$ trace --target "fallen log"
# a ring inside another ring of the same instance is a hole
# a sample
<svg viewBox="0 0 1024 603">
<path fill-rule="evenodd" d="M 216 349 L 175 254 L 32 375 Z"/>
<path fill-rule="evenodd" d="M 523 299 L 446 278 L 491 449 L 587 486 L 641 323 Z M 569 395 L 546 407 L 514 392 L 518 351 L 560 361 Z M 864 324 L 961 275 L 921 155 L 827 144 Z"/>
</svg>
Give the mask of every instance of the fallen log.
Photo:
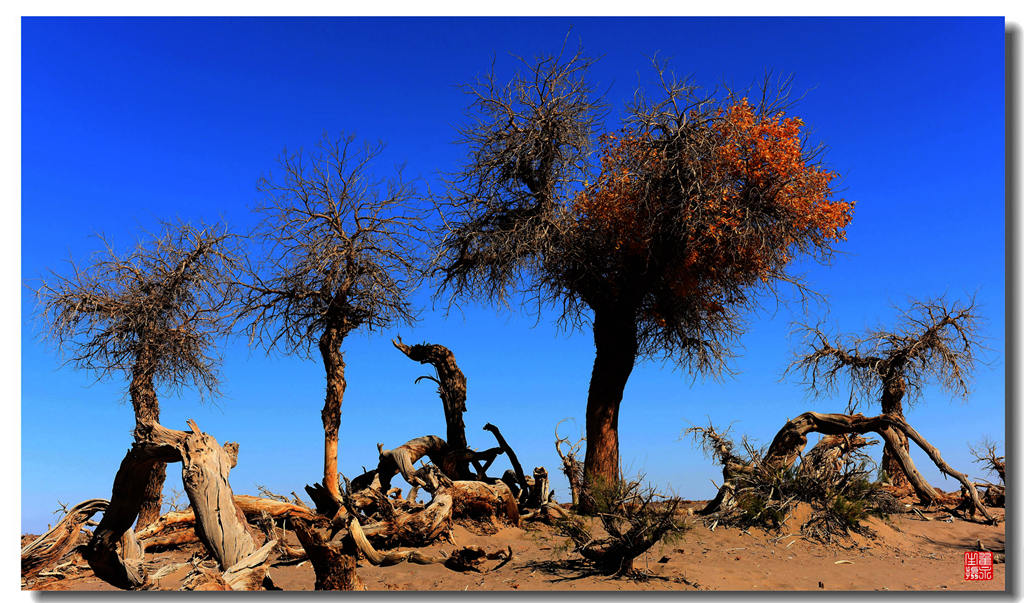
<svg viewBox="0 0 1024 603">
<path fill-rule="evenodd" d="M 426 546 L 433 543 L 439 539 L 450 535 L 453 524 L 453 500 L 451 495 L 440 491 L 427 507 L 412 513 L 398 512 L 391 507 L 390 502 L 381 493 L 379 507 L 390 510 L 384 521 L 366 526 L 362 530 L 365 535 L 372 537 L 382 548 L 392 548 L 398 546 Z"/>
<path fill-rule="evenodd" d="M 136 532 L 136 538 L 147 548 L 155 546 L 170 546 L 195 541 L 198 537 L 190 540 L 181 533 L 194 531 L 195 516 L 194 511 L 190 508 L 182 511 L 173 511 L 161 516 L 154 522 Z M 293 518 L 303 518 L 311 521 L 317 517 L 316 513 L 305 507 L 277 500 L 247 495 L 234 495 L 233 499 L 235 504 L 242 512 L 248 522 L 255 522 L 265 513 L 274 519 Z"/>
<path fill-rule="evenodd" d="M 352 518 L 349 523 L 349 536 L 357 548 L 371 564 L 379 566 L 389 566 L 407 562 L 423 565 L 436 564 L 442 564 L 455 571 L 471 571 L 483 573 L 497 569 L 511 561 L 513 555 L 510 547 L 505 551 L 488 554 L 480 548 L 472 546 L 459 549 L 450 554 L 429 555 L 415 550 L 405 550 L 381 552 L 376 550 L 367 539 L 357 519 Z M 480 564 L 485 559 L 501 559 L 500 563 L 493 568 L 484 570 Z"/>
<path fill-rule="evenodd" d="M 989 523 L 995 523 L 995 519 L 982 504 L 975 488 L 966 476 L 952 469 L 941 457 L 940 452 L 903 420 L 896 416 L 883 414 L 873 417 L 866 417 L 860 414 L 853 415 L 806 412 L 787 422 L 773 439 L 761 462 L 766 467 L 780 469 L 788 468 L 798 459 L 807 442 L 807 433 L 815 432 L 830 436 L 849 434 L 877 433 L 889 444 L 921 503 L 928 506 L 941 500 L 939 495 L 927 482 L 916 468 L 907 450 L 900 447 L 896 435 L 903 434 L 924 450 L 941 471 L 956 478 L 963 485 L 974 508 L 987 518 Z M 725 480 L 715 499 L 698 513 L 710 514 L 731 503 L 734 476 L 753 470 L 750 466 L 740 461 L 727 449 L 717 450 L 725 444 L 713 442 L 712 448 L 723 463 L 723 475 Z"/>
<path fill-rule="evenodd" d="M 365 586 L 356 572 L 356 561 L 357 549 L 350 538 L 342 538 L 341 542 L 327 542 L 310 521 L 298 518 L 294 523 L 294 530 L 313 567 L 316 578 L 314 589 L 319 590 L 366 590 Z"/>
<path fill-rule="evenodd" d="M 456 481 L 441 491 L 450 495 L 453 501 L 453 509 L 452 514 L 455 519 L 471 519 L 488 523 L 498 527 L 503 524 L 518 527 L 520 519 L 517 502 L 508 486 L 499 481 L 492 484 L 476 481 Z"/>
<path fill-rule="evenodd" d="M 195 531 L 222 571 L 243 566 L 233 577 L 233 582 L 241 588 L 251 585 L 247 577 L 261 571 L 248 565 L 260 555 L 256 542 L 242 512 L 234 502 L 227 475 L 237 459 L 237 448 L 226 450 L 211 436 L 200 431 L 194 421 L 189 420 L 189 432 L 168 429 L 156 423 L 141 424 L 136 431 L 136 441 L 126 455 L 115 477 L 109 504 L 83 555 L 97 576 L 118 588 L 139 589 L 147 586 L 147 575 L 142 563 L 142 549 L 130 528 L 139 513 L 150 468 L 156 463 L 182 462 L 182 483 L 195 512 Z"/>
<path fill-rule="evenodd" d="M 21 549 L 21 561 L 22 579 L 26 580 L 34 577 L 62 558 L 74 547 L 83 526 L 94 514 L 105 511 L 109 502 L 104 499 L 89 499 L 74 506 L 49 530 Z"/>
</svg>

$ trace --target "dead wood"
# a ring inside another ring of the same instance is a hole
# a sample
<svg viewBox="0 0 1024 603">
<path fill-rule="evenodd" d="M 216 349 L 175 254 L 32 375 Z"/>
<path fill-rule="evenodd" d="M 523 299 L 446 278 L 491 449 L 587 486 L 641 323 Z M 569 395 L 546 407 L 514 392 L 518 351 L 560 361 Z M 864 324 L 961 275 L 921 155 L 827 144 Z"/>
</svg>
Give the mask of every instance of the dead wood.
<svg viewBox="0 0 1024 603">
<path fill-rule="evenodd" d="M 554 502 L 547 502 L 538 509 L 529 511 L 521 515 L 521 520 L 526 521 L 541 521 L 549 525 L 555 525 L 560 522 L 567 520 L 570 516 L 569 512 L 559 504 Z"/>
<path fill-rule="evenodd" d="M 513 467 L 517 482 L 521 489 L 520 499 L 524 499 L 529 497 L 530 493 L 529 487 L 521 465 L 514 451 L 501 434 L 497 426 L 487 423 L 482 429 L 489 431 L 493 434 L 500 448 L 504 451 Z"/>
<path fill-rule="evenodd" d="M 453 525 L 453 500 L 450 494 L 440 491 L 427 507 L 411 513 L 398 511 L 393 508 L 390 501 L 379 491 L 373 491 L 378 493 L 380 500 L 378 508 L 387 510 L 382 521 L 361 528 L 365 536 L 373 538 L 382 548 L 392 548 L 398 546 L 426 546 L 442 538 L 450 536 Z"/>
<path fill-rule="evenodd" d="M 158 546 L 172 546 L 196 541 L 198 537 L 194 535 L 195 515 L 191 508 L 183 511 L 173 511 L 163 515 L 154 522 L 136 532 L 136 538 L 148 549 Z M 235 504 L 243 513 L 247 521 L 252 522 L 257 520 L 265 513 L 272 519 L 294 518 L 298 517 L 310 520 L 316 518 L 316 513 L 306 507 L 268 498 L 245 495 L 234 495 L 233 499 Z"/>
<path fill-rule="evenodd" d="M 410 359 L 423 364 L 430 364 L 435 370 L 435 377 L 425 376 L 419 378 L 415 381 L 426 378 L 438 384 L 438 393 L 442 401 L 447 429 L 447 443 L 452 450 L 462 450 L 468 448 L 463 415 L 466 411 L 467 383 L 465 376 L 456 363 L 454 355 L 449 349 L 442 345 L 422 343 L 411 346 L 405 345 L 399 336 L 392 344 Z M 467 464 L 463 462 L 455 466 L 440 466 L 452 479 L 464 479 L 470 477 Z"/>
<path fill-rule="evenodd" d="M 379 460 L 377 471 L 377 476 L 382 492 L 391 489 L 391 480 L 395 475 L 400 473 L 409 484 L 426 488 L 427 484 L 418 476 L 414 464 L 426 455 L 436 465 L 441 466 L 450 449 L 446 441 L 434 434 L 413 439 L 398 447 L 388 450 L 383 449 L 382 444 L 378 444 Z"/>
<path fill-rule="evenodd" d="M 408 550 L 381 552 L 376 550 L 370 543 L 363 532 L 359 521 L 354 517 L 349 520 L 349 539 L 354 545 L 365 557 L 371 564 L 381 566 L 389 566 L 407 561 L 423 565 L 444 562 L 447 557 L 443 556 L 432 557 L 415 550 Z"/>
<path fill-rule="evenodd" d="M 665 501 L 665 497 L 650 487 L 644 487 L 639 479 L 631 480 L 620 479 L 597 493 L 601 499 L 593 507 L 602 507 L 608 510 L 596 514 L 606 535 L 602 536 L 596 535 L 588 524 L 578 517 L 567 513 L 554 520 L 554 525 L 575 544 L 575 551 L 602 573 L 609 575 L 625 575 L 634 572 L 634 560 L 664 538 L 674 536 L 688 529 L 676 515 L 680 502 L 677 497 Z"/>
<path fill-rule="evenodd" d="M 586 439 L 582 437 L 575 442 L 570 442 L 568 438 L 562 438 L 558 432 L 558 427 L 562 421 L 555 426 L 555 448 L 562 462 L 562 471 L 566 476 L 569 484 L 573 509 L 578 507 L 584 479 L 583 463 L 576 458 Z M 564 443 L 566 450 L 561 450 Z"/>
<path fill-rule="evenodd" d="M 547 470 L 543 467 L 535 467 L 533 474 L 533 481 L 530 494 L 524 506 L 530 508 L 536 509 L 548 502 L 551 494 L 549 484 Z"/>
<path fill-rule="evenodd" d="M 115 477 L 109 506 L 86 549 L 85 557 L 96 575 L 119 588 L 138 589 L 147 585 L 146 573 L 142 565 L 142 550 L 130 528 L 140 509 L 150 468 L 157 462 L 181 462 L 183 484 L 195 513 L 195 532 L 224 572 L 244 562 L 249 564 L 259 552 L 243 513 L 235 503 L 228 480 L 228 472 L 236 459 L 209 435 L 200 431 L 194 421 L 189 420 L 190 432 L 167 429 L 156 423 L 149 423 L 137 428 L 136 441 L 126 455 Z M 249 584 L 242 576 L 235 576 L 233 583 L 243 587 Z M 246 575 L 259 571 L 251 568 L 245 571 Z"/>
<path fill-rule="evenodd" d="M 443 563 L 446 567 L 455 571 L 471 571 L 483 573 L 499 568 L 509 562 L 512 558 L 512 551 L 510 546 L 506 551 L 500 551 L 489 554 L 479 547 L 464 547 L 449 554 L 442 553 L 434 557 L 415 550 L 406 550 L 382 552 L 375 549 L 366 537 L 357 519 L 352 518 L 349 523 L 349 536 L 357 548 L 371 564 L 379 566 L 388 566 L 406 562 L 424 565 Z M 493 568 L 487 569 L 482 568 L 481 564 L 484 559 L 502 559 L 500 563 Z"/>
<path fill-rule="evenodd" d="M 897 445 L 896 434 L 902 434 L 925 451 L 942 473 L 953 476 L 965 487 L 972 504 L 990 523 L 996 521 L 982 504 L 972 483 L 962 474 L 951 468 L 941 457 L 940 452 L 902 419 L 893 415 L 884 414 L 873 417 L 866 417 L 860 414 L 853 415 L 806 412 L 787 422 L 774 438 L 762 460 L 764 467 L 783 469 L 793 465 L 806 445 L 808 432 L 816 432 L 831 436 L 851 434 L 877 433 L 889 444 L 921 503 L 927 506 L 940 501 L 939 495 L 924 479 L 916 468 L 906 449 Z M 738 461 L 729 450 L 716 453 L 723 462 L 725 481 L 716 498 L 702 510 L 700 514 L 709 514 L 728 504 L 732 487 L 731 480 L 736 474 L 750 470 L 750 466 Z"/>
<path fill-rule="evenodd" d="M 507 485 L 500 481 L 492 484 L 476 481 L 456 481 L 442 491 L 450 495 L 453 501 L 453 518 L 458 519 L 470 519 L 497 527 L 504 525 L 518 526 L 520 521 L 518 506 L 515 499 Z"/>
<path fill-rule="evenodd" d="M 319 590 L 365 590 L 365 586 L 356 572 L 356 558 L 357 550 L 352 539 L 347 537 L 338 542 L 328 542 L 308 520 L 298 519 L 293 522 L 295 532 L 313 567 L 316 578 L 314 589 Z"/>
<path fill-rule="evenodd" d="M 37 575 L 62 558 L 75 547 L 83 526 L 96 513 L 106 511 L 109 502 L 104 499 L 89 499 L 74 506 L 49 530 L 21 549 L 21 561 L 22 579 L 29 579 Z"/>
<path fill-rule="evenodd" d="M 187 528 L 176 530 L 169 533 L 154 536 L 140 543 L 143 547 L 145 552 L 152 552 L 174 548 L 189 544 L 200 542 L 199 538 L 191 525 Z"/>
<path fill-rule="evenodd" d="M 1000 481 L 1005 483 L 1005 456 L 998 454 L 997 445 L 987 438 L 979 444 L 969 446 L 969 451 L 974 458 L 976 463 L 981 464 L 983 468 L 998 475 Z"/>
</svg>

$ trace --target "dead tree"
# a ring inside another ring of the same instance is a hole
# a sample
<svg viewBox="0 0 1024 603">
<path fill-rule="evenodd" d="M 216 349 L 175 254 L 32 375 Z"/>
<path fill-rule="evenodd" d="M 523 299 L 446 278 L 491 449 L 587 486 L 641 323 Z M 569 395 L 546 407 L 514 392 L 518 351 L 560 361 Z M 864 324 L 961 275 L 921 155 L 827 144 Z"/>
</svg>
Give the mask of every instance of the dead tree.
<svg viewBox="0 0 1024 603">
<path fill-rule="evenodd" d="M 144 529 L 136 531 L 136 538 L 145 550 L 171 547 L 199 541 L 195 528 L 195 515 L 192 509 L 181 511 L 173 511 L 163 515 Z M 313 520 L 318 516 L 308 508 L 277 500 L 245 495 L 236 495 L 232 498 L 235 504 L 243 513 L 249 523 L 266 518 L 273 520 L 298 519 Z"/>
<path fill-rule="evenodd" d="M 159 421 L 158 387 L 193 387 L 202 394 L 217 394 L 219 360 L 212 351 L 216 339 L 225 333 L 230 323 L 225 310 L 232 299 L 234 275 L 239 263 L 230 236 L 222 225 L 212 226 L 164 223 L 158 233 L 149 236 L 127 253 L 118 253 L 109 242 L 101 237 L 103 248 L 83 269 L 71 262 L 69 276 L 54 272 L 36 288 L 39 320 L 44 323 L 45 333 L 67 357 L 67 363 L 95 374 L 101 379 L 116 375 L 125 375 L 137 425 Z M 138 521 L 141 529 L 160 515 L 162 485 L 165 474 L 164 463 L 153 463 Z"/>
<path fill-rule="evenodd" d="M 142 558 L 143 553 L 131 528 L 144 498 L 149 471 L 154 463 L 181 462 L 183 484 L 196 517 L 195 528 L 197 535 L 217 563 L 222 574 L 216 578 L 235 590 L 258 589 L 266 575 L 268 557 L 277 542 L 271 541 L 260 548 L 242 512 L 234 502 L 227 475 L 237 461 L 237 447 L 221 447 L 211 435 L 200 431 L 193 421 L 189 421 L 190 432 L 171 430 L 154 423 L 145 423 L 137 427 L 134 444 L 125 456 L 115 477 L 109 505 L 83 554 L 96 576 L 119 588 L 135 590 L 151 585 Z"/>
<path fill-rule="evenodd" d="M 978 464 L 991 473 L 995 473 L 999 477 L 1000 484 L 994 484 L 986 482 L 977 485 L 986 489 L 982 500 L 989 506 L 1005 506 L 1005 456 L 998 454 L 997 445 L 986 438 L 979 445 L 969 447 L 970 453 Z"/>
<path fill-rule="evenodd" d="M 605 534 L 599 537 L 580 517 L 565 515 L 554 520 L 554 525 L 575 544 L 575 551 L 604 574 L 621 576 L 635 573 L 634 560 L 664 538 L 680 534 L 688 528 L 678 516 L 679 498 L 668 499 L 649 487 L 643 487 L 640 480 L 617 480 L 601 493 L 606 510 L 597 514 Z M 583 495 L 590 495 L 595 489 L 588 489 Z"/>
<path fill-rule="evenodd" d="M 266 258 L 256 266 L 249 266 L 239 316 L 246 323 L 250 341 L 268 349 L 310 358 L 315 345 L 326 370 L 326 396 L 321 415 L 325 438 L 323 485 L 336 507 L 340 494 L 337 463 L 341 408 L 346 382 L 342 345 L 347 335 L 359 329 L 377 331 L 398 323 L 410 324 L 415 317 L 407 298 L 416 274 L 419 216 L 410 204 L 415 192 L 398 176 L 386 182 L 373 180 L 368 166 L 382 151 L 381 144 L 358 147 L 351 136 L 333 140 L 325 136 L 312 154 L 286 154 L 280 159 L 281 175 L 278 179 L 263 178 L 258 185 L 266 200 L 258 209 L 264 216 L 255 238 L 265 244 Z"/>
<path fill-rule="evenodd" d="M 843 380 L 850 382 L 851 413 L 859 403 L 879 401 L 882 413 L 903 420 L 903 401 L 911 404 L 917 401 L 925 384 L 935 381 L 952 394 L 966 398 L 969 392 L 969 382 L 980 345 L 979 316 L 974 302 L 949 301 L 939 298 L 927 301 L 912 300 L 906 309 L 901 309 L 896 326 L 891 329 L 874 329 L 859 337 L 842 336 L 830 338 L 819 327 L 805 327 L 804 333 L 810 352 L 798 358 L 786 371 L 800 371 L 806 385 L 815 394 L 832 394 Z M 909 448 L 906 436 L 894 430 L 886 441 L 882 459 L 882 468 L 896 485 L 907 484 L 907 477 L 902 473 L 898 455 Z"/>
<path fill-rule="evenodd" d="M 918 445 L 942 472 L 957 479 L 966 489 L 971 508 L 978 511 L 991 523 L 997 521 L 982 504 L 973 483 L 963 474 L 953 469 L 943 460 L 939 451 L 900 417 L 888 413 L 869 418 L 863 415 L 829 414 L 806 412 L 787 422 L 775 436 L 759 463 L 765 468 L 779 470 L 792 466 L 800 456 L 807 443 L 807 434 L 813 432 L 834 436 L 875 432 L 888 444 L 896 444 L 896 432 Z M 692 430 L 703 436 L 712 452 L 722 464 L 724 481 L 716 497 L 699 513 L 708 515 L 733 504 L 736 477 L 752 472 L 753 467 L 731 452 L 731 444 L 712 430 L 697 428 Z M 906 449 L 894 446 L 897 462 L 913 487 L 921 503 L 927 506 L 941 501 L 940 496 L 920 474 Z"/>
<path fill-rule="evenodd" d="M 415 380 L 428 379 L 438 384 L 438 392 L 442 402 L 447 430 L 447 446 L 454 452 L 465 450 L 468 446 L 463 415 L 466 411 L 467 385 L 466 377 L 456 363 L 454 355 L 449 349 L 441 345 L 424 343 L 411 346 L 405 345 L 399 336 L 392 344 L 409 358 L 422 364 L 429 364 L 435 368 L 435 376 L 422 376 Z M 465 479 L 471 477 L 467 461 L 461 461 L 448 468 L 442 467 L 452 479 Z"/>
<path fill-rule="evenodd" d="M 577 459 L 579 451 L 585 442 L 585 438 L 581 437 L 575 442 L 570 442 L 568 438 L 562 438 L 557 431 L 561 421 L 555 426 L 555 444 L 556 450 L 562 462 L 562 471 L 566 475 L 570 488 L 573 509 L 578 507 L 580 494 L 583 486 L 583 464 Z M 566 450 L 561 450 L 564 443 Z"/>
<path fill-rule="evenodd" d="M 31 579 L 65 556 L 75 546 L 83 527 L 94 514 L 107 510 L 108 501 L 104 499 L 91 499 L 82 502 L 69 509 L 56 525 L 21 549 L 21 568 L 23 580 Z"/>
</svg>

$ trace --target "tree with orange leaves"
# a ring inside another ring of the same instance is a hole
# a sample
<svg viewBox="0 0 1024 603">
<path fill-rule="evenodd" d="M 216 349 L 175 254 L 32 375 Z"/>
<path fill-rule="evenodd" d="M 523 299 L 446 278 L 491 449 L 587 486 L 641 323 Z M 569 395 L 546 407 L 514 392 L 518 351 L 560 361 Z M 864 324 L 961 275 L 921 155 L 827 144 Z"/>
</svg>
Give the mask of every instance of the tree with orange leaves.
<svg viewBox="0 0 1024 603">
<path fill-rule="evenodd" d="M 666 358 L 690 373 L 718 375 L 726 370 L 731 348 L 743 330 L 742 319 L 760 293 L 776 294 L 780 281 L 805 287 L 789 270 L 793 258 L 806 254 L 825 262 L 851 219 L 853 203 L 834 199 L 831 185 L 837 175 L 820 165 L 818 150 L 806 146 L 800 118 L 786 115 L 788 82 L 781 83 L 772 95 L 767 84 L 757 103 L 737 94 L 703 95 L 697 87 L 674 80 L 659 66 L 660 99 L 652 102 L 639 93 L 620 132 L 598 136 L 600 166 L 589 162 L 601 101 L 593 99 L 585 75 L 592 62 L 578 53 L 571 57 L 543 57 L 505 86 L 495 86 L 493 78 L 472 89 L 478 120 L 461 132 L 471 151 L 469 164 L 450 183 L 449 198 L 454 214 L 437 258 L 443 289 L 504 304 L 515 291 L 562 308 L 561 321 L 573 327 L 593 326 L 596 353 L 587 402 L 585 473 L 587 487 L 619 479 L 618 414 L 626 382 L 638 358 Z"/>
</svg>

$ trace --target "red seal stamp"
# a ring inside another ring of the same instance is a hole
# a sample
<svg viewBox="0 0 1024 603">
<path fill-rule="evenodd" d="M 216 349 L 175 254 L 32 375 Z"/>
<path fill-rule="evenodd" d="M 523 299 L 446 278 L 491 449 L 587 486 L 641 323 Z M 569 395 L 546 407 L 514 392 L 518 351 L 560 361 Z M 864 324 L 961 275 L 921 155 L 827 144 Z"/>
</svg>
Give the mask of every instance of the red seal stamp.
<svg viewBox="0 0 1024 603">
<path fill-rule="evenodd" d="M 964 579 L 969 581 L 974 580 L 989 580 L 993 579 L 993 553 L 989 551 L 970 551 L 964 553 Z"/>
</svg>

